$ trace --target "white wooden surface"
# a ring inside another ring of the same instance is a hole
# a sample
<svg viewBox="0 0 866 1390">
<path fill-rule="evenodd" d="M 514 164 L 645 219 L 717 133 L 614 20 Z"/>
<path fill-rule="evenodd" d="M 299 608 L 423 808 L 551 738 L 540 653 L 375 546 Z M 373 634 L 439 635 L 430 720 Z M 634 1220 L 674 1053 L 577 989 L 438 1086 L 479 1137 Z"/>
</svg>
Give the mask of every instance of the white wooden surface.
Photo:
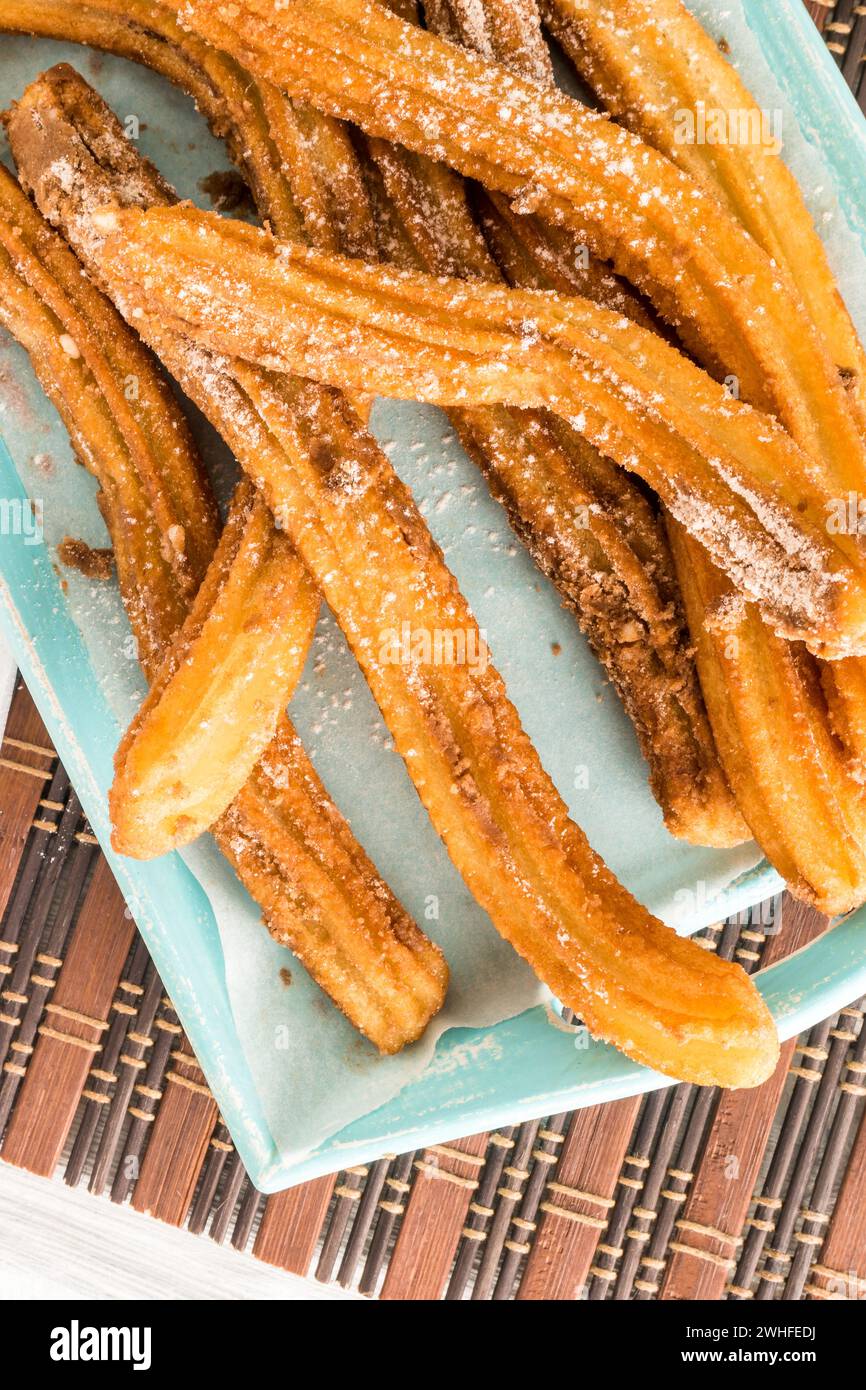
<svg viewBox="0 0 866 1390">
<path fill-rule="evenodd" d="M 0 1301 L 73 1299 L 264 1300 L 312 1301 L 357 1298 L 313 1281 L 299 1279 L 215 1243 L 208 1237 L 192 1236 L 79 1189 L 70 1189 L 62 1180 L 46 1181 L 0 1162 Z"/>
</svg>

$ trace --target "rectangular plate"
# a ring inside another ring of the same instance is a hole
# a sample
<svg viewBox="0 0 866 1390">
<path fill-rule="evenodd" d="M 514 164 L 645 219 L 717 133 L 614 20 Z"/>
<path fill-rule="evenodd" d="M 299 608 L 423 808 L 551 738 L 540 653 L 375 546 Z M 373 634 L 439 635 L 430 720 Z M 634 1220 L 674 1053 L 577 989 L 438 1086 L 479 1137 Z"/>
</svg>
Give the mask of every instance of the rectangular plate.
<svg viewBox="0 0 866 1390">
<path fill-rule="evenodd" d="M 551 1025 L 551 1011 L 540 1006 L 490 1028 L 452 1030 L 440 1040 L 433 1063 L 395 1098 L 326 1140 L 299 1161 L 288 1158 L 274 1141 L 238 1036 L 225 982 L 219 934 L 206 895 L 175 855 L 147 865 L 117 858 L 110 847 L 105 801 L 120 726 L 111 668 L 82 636 L 93 622 L 116 631 L 115 659 L 125 631 L 115 595 L 98 598 L 88 612 L 82 582 L 72 575 L 61 585 L 47 528 L 45 543 L 29 545 L 5 535 L 0 543 L 0 622 L 164 981 L 250 1175 L 261 1190 L 272 1191 L 391 1151 L 412 1149 L 467 1133 L 613 1099 L 671 1084 L 599 1044 L 576 1048 L 574 1032 Z M 776 874 L 747 850 L 728 856 L 686 847 L 668 837 L 646 788 L 646 775 L 626 720 L 558 600 L 519 549 L 513 552 L 505 522 L 433 412 L 381 403 L 374 418 L 378 435 L 391 442 L 395 465 L 412 488 L 491 642 L 522 718 L 580 825 L 636 895 L 689 932 L 764 899 L 781 887 Z M 369 787 L 377 759 L 345 757 L 370 709 L 336 714 L 322 733 L 321 700 L 358 679 L 339 650 L 318 686 L 312 676 L 291 709 L 327 783 L 389 882 L 418 918 L 432 883 L 470 920 L 478 910 L 455 880 L 442 848 L 422 830 L 410 864 L 404 827 L 419 816 L 411 786 L 387 774 L 387 806 Z M 866 246 L 866 143 L 861 115 L 799 0 L 776 0 L 770 16 L 760 0 L 743 0 L 742 13 L 757 34 L 779 84 L 819 153 L 851 228 Z M 5 37 L 0 40 L 0 103 L 6 106 L 38 71 L 64 57 L 81 68 L 122 117 L 131 107 L 145 115 L 140 144 L 185 195 L 196 197 L 196 179 L 223 161 L 188 102 L 148 72 L 67 45 Z M 866 991 L 866 946 L 856 916 L 839 925 L 806 951 L 762 974 L 760 984 L 787 1038 Z M 0 444 L 0 497 L 25 500 L 34 493 L 33 461 L 49 443 L 55 457 L 69 451 L 54 413 L 39 391 L 23 353 L 6 345 L 0 413 L 8 448 Z M 98 542 L 92 481 L 65 464 L 62 479 L 43 483 L 62 490 L 65 529 Z M 448 505 L 469 488 L 472 502 Z"/>
</svg>

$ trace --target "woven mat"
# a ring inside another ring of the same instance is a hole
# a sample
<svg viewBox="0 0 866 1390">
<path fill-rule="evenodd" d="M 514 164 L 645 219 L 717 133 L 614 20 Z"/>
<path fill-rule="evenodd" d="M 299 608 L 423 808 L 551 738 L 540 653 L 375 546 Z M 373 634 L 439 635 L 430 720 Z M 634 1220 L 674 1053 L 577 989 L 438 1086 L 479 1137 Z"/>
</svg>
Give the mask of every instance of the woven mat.
<svg viewBox="0 0 866 1390">
<path fill-rule="evenodd" d="M 0 755 L 0 1159 L 49 1177 L 57 1176 L 191 1232 L 247 1250 L 266 1263 L 390 1299 L 866 1299 L 866 1055 L 863 1000 L 784 1047 L 776 1075 L 756 1092 L 721 1092 L 685 1086 L 483 1134 L 354 1168 L 265 1199 L 249 1182 L 178 1020 L 26 690 L 18 687 Z M 785 897 L 704 934 L 706 946 L 755 970 L 801 947 L 827 925 L 813 912 Z M 865 101 L 866 8 L 853 0 L 807 4 L 862 106 Z"/>
</svg>

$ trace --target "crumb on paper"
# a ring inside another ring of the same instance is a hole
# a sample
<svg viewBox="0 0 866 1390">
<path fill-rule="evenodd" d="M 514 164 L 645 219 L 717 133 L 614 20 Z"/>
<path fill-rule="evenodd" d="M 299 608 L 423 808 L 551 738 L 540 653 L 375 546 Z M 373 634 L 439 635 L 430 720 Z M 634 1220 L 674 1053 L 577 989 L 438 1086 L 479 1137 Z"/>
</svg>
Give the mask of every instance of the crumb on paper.
<svg viewBox="0 0 866 1390">
<path fill-rule="evenodd" d="M 67 536 L 58 545 L 58 556 L 63 566 L 75 570 L 87 578 L 102 581 L 111 579 L 114 569 L 114 554 L 111 548 L 100 549 L 91 547 L 82 540 Z"/>
</svg>

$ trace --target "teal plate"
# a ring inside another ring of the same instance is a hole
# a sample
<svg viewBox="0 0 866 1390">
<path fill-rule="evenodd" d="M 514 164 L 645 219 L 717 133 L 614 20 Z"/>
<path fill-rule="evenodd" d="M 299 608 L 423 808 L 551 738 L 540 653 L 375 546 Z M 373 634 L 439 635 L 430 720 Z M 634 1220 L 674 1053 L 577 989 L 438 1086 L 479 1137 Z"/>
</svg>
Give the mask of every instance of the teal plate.
<svg viewBox="0 0 866 1390">
<path fill-rule="evenodd" d="M 390 1151 L 407 1150 L 504 1124 L 629 1096 L 671 1083 L 552 1021 L 550 1009 L 540 1005 L 490 1028 L 450 1030 L 440 1041 L 431 1065 L 393 1099 L 320 1143 L 300 1159 L 288 1157 L 275 1142 L 238 1036 L 226 984 L 220 938 L 207 895 L 176 855 L 147 865 L 118 858 L 111 850 L 105 800 L 125 707 L 111 692 L 110 664 L 93 654 L 79 580 L 59 578 L 47 526 L 45 540 L 5 535 L 0 538 L 0 624 L 187 1032 L 241 1156 L 256 1186 L 269 1193 Z M 689 932 L 768 898 L 782 887 L 773 869 L 682 847 L 664 835 L 629 730 L 555 599 L 522 554 L 478 542 L 468 531 L 506 529 L 489 498 L 479 497 L 471 528 L 440 518 L 447 495 L 424 474 L 430 457 L 458 489 L 469 487 L 465 462 L 445 465 L 438 416 L 406 406 L 379 405 L 374 420 L 379 438 L 392 440 L 394 464 L 413 488 L 481 622 L 506 652 L 529 650 L 525 660 L 499 660 L 520 713 L 558 785 L 571 786 L 576 748 L 594 771 L 591 790 L 568 795 L 572 812 L 630 887 L 659 911 L 678 903 L 677 926 Z M 778 84 L 819 158 L 851 230 L 866 253 L 866 147 L 862 117 L 799 0 L 775 0 L 771 14 L 761 0 L 743 0 L 742 6 L 726 5 L 720 23 L 735 13 L 758 38 Z M 187 196 L 192 196 L 187 129 L 210 160 L 224 162 L 184 99 L 151 75 L 70 46 L 0 38 L 0 101 L 12 100 L 37 71 L 63 57 L 77 64 L 121 114 L 133 90 L 137 109 L 149 112 L 140 143 Z M 817 942 L 757 977 L 784 1039 L 792 1036 L 866 992 L 866 945 L 860 913 L 836 925 Z M 321 748 L 320 771 L 384 873 L 417 916 L 420 889 L 407 856 L 405 815 L 418 816 L 401 787 L 386 804 L 364 793 L 370 759 L 353 771 L 338 730 Z M 0 403 L 0 494 L 6 506 L 33 496 L 33 475 L 24 464 L 45 439 L 55 451 L 63 445 L 56 418 L 35 387 L 28 363 L 15 347 L 3 344 Z M 67 529 L 96 542 L 91 480 L 71 468 L 62 486 L 74 489 Z M 112 660 L 122 649 L 126 630 L 114 594 L 94 605 L 94 619 L 115 633 Z M 292 707 L 305 740 L 317 741 L 316 691 Z M 415 853 L 444 884 L 450 871 L 438 845 L 420 837 Z M 565 738 L 563 720 L 575 710 L 592 723 Z M 693 0 L 692 7 L 712 28 L 720 7 Z M 447 880 L 469 923 L 478 909 Z M 340 653 L 331 680 L 353 679 Z M 23 400 L 10 409 L 10 381 Z M 726 32 L 738 58 L 738 35 Z M 562 654 L 551 660 L 552 638 Z"/>
</svg>

